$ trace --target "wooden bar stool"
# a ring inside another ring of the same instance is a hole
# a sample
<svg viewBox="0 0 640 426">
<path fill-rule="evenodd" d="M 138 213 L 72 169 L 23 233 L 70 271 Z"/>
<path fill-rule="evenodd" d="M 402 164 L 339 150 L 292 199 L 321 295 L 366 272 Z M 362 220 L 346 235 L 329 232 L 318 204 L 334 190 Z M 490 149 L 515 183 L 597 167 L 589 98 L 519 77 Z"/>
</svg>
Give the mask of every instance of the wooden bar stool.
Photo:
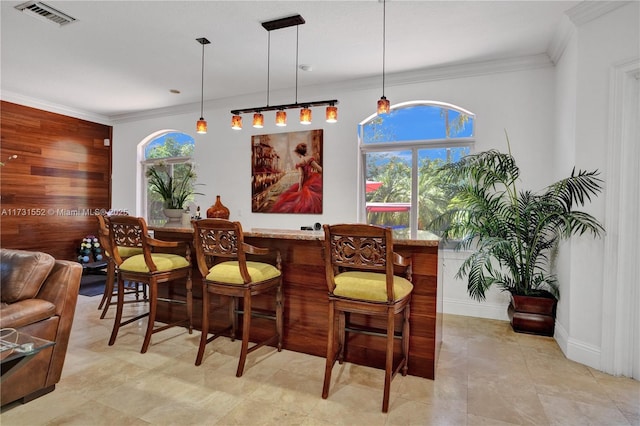
<svg viewBox="0 0 640 426">
<path fill-rule="evenodd" d="M 109 217 L 101 215 L 96 215 L 98 222 L 98 231 L 97 235 L 107 261 L 107 272 L 103 296 L 98 306 L 98 310 L 103 309 L 99 319 L 104 318 L 110 306 L 118 304 L 113 301 L 113 296 L 117 296 L 115 290 L 117 289 L 114 285 L 118 271 L 115 261 L 112 255 L 111 242 L 109 236 Z M 136 303 L 141 301 L 148 302 L 147 287 L 141 283 L 129 283 L 129 287 L 125 289 L 124 295 L 133 294 L 136 299 L 124 300 L 123 303 Z M 119 251 L 120 256 L 125 259 L 134 255 L 143 253 L 141 248 L 129 248 L 121 247 Z M 142 299 L 139 298 L 142 294 Z"/>
<path fill-rule="evenodd" d="M 192 331 L 192 283 L 191 278 L 192 266 L 190 260 L 189 245 L 183 242 L 169 242 L 150 238 L 145 220 L 141 217 L 123 216 L 112 216 L 110 220 L 109 233 L 114 260 L 118 269 L 117 309 L 109 345 L 114 345 L 120 327 L 135 321 L 145 316 L 149 317 L 141 353 L 145 353 L 149 346 L 152 334 L 162 331 L 174 326 L 187 326 L 191 335 Z M 124 296 L 124 280 L 142 283 L 149 287 L 149 312 L 124 321 L 122 319 Z M 154 328 L 158 301 L 176 304 L 186 304 L 186 319 Z M 158 286 L 167 282 L 186 278 L 186 301 L 167 298 L 159 299 L 158 294 Z M 124 259 L 120 254 L 122 248 L 142 248 L 142 254 L 135 255 Z M 173 249 L 182 247 L 185 251 L 185 256 L 169 253 L 160 253 L 155 250 L 160 248 Z"/>
<path fill-rule="evenodd" d="M 281 261 L 279 251 L 275 251 L 275 265 L 271 264 L 266 256 L 270 253 L 269 249 L 255 247 L 244 242 L 241 223 L 222 219 L 205 219 L 192 222 L 194 229 L 194 247 L 198 266 L 203 278 L 202 334 L 195 365 L 201 365 L 207 344 L 230 330 L 232 340 L 236 337 L 238 313 L 243 314 L 241 352 L 236 377 L 242 376 L 247 355 L 260 347 L 272 343 L 276 344 L 279 352 L 282 348 L 283 322 L 283 306 Z M 232 298 L 228 310 L 230 326 L 215 333 L 208 339 L 210 294 L 226 296 Z M 275 320 L 275 334 L 249 347 L 252 316 L 268 317 Z M 252 310 L 252 297 L 270 292 L 275 293 L 275 315 L 271 312 L 266 314 Z M 247 260 L 247 256 L 262 256 L 263 262 Z M 242 300 L 242 311 L 238 310 L 240 300 Z"/>
<path fill-rule="evenodd" d="M 346 342 L 345 335 L 351 332 L 378 335 L 386 337 L 385 376 L 382 411 L 388 412 L 391 379 L 400 371 L 406 376 L 409 345 L 409 321 L 410 303 L 413 287 L 411 281 L 411 264 L 410 259 L 394 253 L 391 229 L 372 225 L 360 224 L 338 224 L 336 225 L 324 225 L 324 251 L 327 283 L 329 292 L 329 320 L 326 363 L 322 397 L 326 399 L 329 393 L 332 369 L 336 360 L 343 364 Z M 361 326 L 352 326 L 349 320 L 352 313 L 382 318 L 385 324 L 385 330 L 375 330 Z M 396 314 L 402 314 L 402 323 L 400 335 L 402 357 L 394 367 L 394 358 L 395 318 Z M 394 275 L 394 266 L 403 271 L 407 278 Z M 338 315 L 338 340 L 336 349 L 335 324 Z"/>
</svg>

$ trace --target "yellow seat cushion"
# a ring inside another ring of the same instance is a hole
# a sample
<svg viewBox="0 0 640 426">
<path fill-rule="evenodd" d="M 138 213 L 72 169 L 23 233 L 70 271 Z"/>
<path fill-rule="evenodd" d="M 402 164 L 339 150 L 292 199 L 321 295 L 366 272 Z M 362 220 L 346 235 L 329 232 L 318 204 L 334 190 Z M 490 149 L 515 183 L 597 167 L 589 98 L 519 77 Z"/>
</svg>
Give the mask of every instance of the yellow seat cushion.
<svg viewBox="0 0 640 426">
<path fill-rule="evenodd" d="M 177 269 L 189 266 L 190 265 L 186 258 L 175 254 L 159 253 L 153 253 L 151 256 L 155 265 L 156 265 L 158 271 L 165 271 Z M 148 273 L 149 269 L 145 262 L 144 255 L 140 254 L 127 258 L 120 266 L 120 270 L 135 272 L 144 272 Z"/>
<path fill-rule="evenodd" d="M 134 247 L 128 247 L 118 246 L 118 252 L 122 259 L 123 258 L 127 258 L 135 255 L 142 254 L 142 248 Z"/>
<path fill-rule="evenodd" d="M 209 269 L 209 274 L 205 277 L 208 280 L 231 284 L 244 284 L 240 271 L 238 261 L 227 261 L 215 265 Z M 281 271 L 271 264 L 251 261 L 247 261 L 246 263 L 249 274 L 253 282 L 259 282 L 280 276 L 281 275 Z"/>
<path fill-rule="evenodd" d="M 386 275 L 381 273 L 353 271 L 348 271 L 336 275 L 334 279 L 335 283 L 334 295 L 354 299 L 381 302 L 387 302 L 386 279 Z M 406 296 L 412 291 L 413 287 L 412 283 L 408 280 L 402 277 L 394 276 L 393 290 L 394 296 L 394 300 L 398 300 Z"/>
</svg>

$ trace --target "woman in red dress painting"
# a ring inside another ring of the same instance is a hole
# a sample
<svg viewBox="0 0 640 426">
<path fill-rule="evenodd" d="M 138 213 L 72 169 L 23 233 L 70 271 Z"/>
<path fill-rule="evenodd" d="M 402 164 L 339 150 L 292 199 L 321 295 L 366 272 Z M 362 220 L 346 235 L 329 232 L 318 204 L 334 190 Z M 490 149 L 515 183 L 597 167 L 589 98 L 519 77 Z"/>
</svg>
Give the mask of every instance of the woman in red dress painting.
<svg viewBox="0 0 640 426">
<path fill-rule="evenodd" d="M 299 172 L 299 183 L 293 184 L 279 196 L 270 211 L 276 213 L 322 213 L 322 168 L 312 156 L 307 156 L 307 144 L 301 143 L 296 146 L 294 152 L 301 158 L 295 167 Z"/>
</svg>

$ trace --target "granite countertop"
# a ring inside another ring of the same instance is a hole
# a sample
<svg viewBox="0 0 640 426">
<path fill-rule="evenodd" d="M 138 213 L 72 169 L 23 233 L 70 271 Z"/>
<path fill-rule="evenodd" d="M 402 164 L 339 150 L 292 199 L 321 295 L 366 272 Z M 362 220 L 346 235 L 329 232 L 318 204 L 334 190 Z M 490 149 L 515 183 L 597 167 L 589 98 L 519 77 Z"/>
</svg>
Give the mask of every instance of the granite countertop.
<svg viewBox="0 0 640 426">
<path fill-rule="evenodd" d="M 244 230 L 245 237 L 262 238 L 275 238 L 295 240 L 301 240 L 322 241 L 324 238 L 324 231 L 306 230 L 276 229 L 266 228 L 253 228 L 250 230 Z M 394 241 L 402 244 L 416 246 L 438 246 L 440 241 L 438 238 L 409 239 L 399 238 L 395 238 Z M 150 230 L 159 231 L 165 231 L 179 233 L 193 233 L 193 227 L 149 227 Z"/>
<path fill-rule="evenodd" d="M 275 238 L 302 240 L 324 240 L 324 232 L 322 231 L 281 229 L 259 228 L 253 228 L 249 231 L 244 231 L 245 236 L 250 237 Z"/>
<path fill-rule="evenodd" d="M 148 226 L 148 229 L 152 231 L 166 231 L 178 233 L 193 233 L 193 228 L 192 226 L 186 227 L 176 227 L 156 226 Z"/>
<path fill-rule="evenodd" d="M 302 240 L 318 240 L 320 241 L 324 239 L 324 232 L 322 231 L 277 229 L 257 228 L 252 228 L 251 231 L 244 231 L 245 237 L 276 238 Z M 394 241 L 402 244 L 416 246 L 438 246 L 440 241 L 438 238 L 410 239 L 398 238 L 394 238 Z"/>
</svg>

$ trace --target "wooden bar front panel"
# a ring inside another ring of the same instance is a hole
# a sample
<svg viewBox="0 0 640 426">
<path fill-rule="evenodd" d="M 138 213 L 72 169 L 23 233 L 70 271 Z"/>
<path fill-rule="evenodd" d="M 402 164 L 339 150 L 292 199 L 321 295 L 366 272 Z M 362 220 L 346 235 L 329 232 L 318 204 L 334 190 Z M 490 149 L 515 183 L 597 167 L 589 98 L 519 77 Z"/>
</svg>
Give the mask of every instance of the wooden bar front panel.
<svg viewBox="0 0 640 426">
<path fill-rule="evenodd" d="M 283 286 L 285 300 L 283 345 L 285 349 L 326 357 L 328 302 L 323 255 L 322 241 L 317 239 L 300 239 L 261 237 L 245 237 L 249 244 L 279 250 L 282 256 Z M 412 298 L 410 316 L 410 327 L 409 374 L 433 379 L 441 333 L 441 322 L 438 313 L 438 246 L 408 245 L 395 242 L 395 251 L 413 258 L 413 274 L 414 292 Z M 354 333 L 348 333 L 346 361 L 384 369 L 385 345 L 384 338 Z M 213 296 L 210 311 L 210 332 L 226 324 L 227 301 Z M 193 281 L 194 303 L 194 326 L 201 330 L 202 288 L 200 273 L 194 268 Z M 252 320 L 252 339 L 260 338 L 272 332 L 274 326 L 272 321 L 257 319 Z M 159 239 L 191 241 L 191 232 L 177 232 L 155 228 L 155 237 Z M 383 328 L 384 319 L 378 320 L 351 315 L 351 323 Z M 255 299 L 254 308 L 273 309 L 273 299 L 267 295 Z M 165 307 L 159 306 L 158 319 L 162 321 L 173 315 L 184 315 L 181 307 L 173 307 L 173 312 L 167 312 Z M 177 285 L 168 290 L 175 294 L 184 294 L 184 287 Z M 400 343 L 399 338 L 396 342 L 396 353 L 400 355 Z M 395 327 L 400 330 L 399 316 Z"/>
</svg>

